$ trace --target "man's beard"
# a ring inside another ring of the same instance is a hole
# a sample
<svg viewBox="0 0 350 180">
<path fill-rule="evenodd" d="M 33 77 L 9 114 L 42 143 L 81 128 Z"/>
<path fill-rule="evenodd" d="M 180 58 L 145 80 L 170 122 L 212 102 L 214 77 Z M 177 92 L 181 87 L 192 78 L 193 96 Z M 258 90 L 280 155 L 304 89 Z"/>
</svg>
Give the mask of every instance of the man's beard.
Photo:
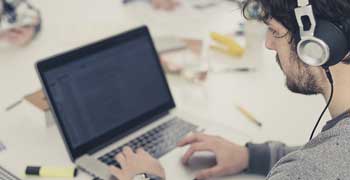
<svg viewBox="0 0 350 180">
<path fill-rule="evenodd" d="M 278 55 L 276 55 L 276 60 L 281 69 L 284 73 L 286 76 L 286 85 L 289 90 L 295 93 L 297 93 L 307 95 L 314 95 L 318 94 L 322 92 L 322 89 L 317 85 L 317 81 L 315 77 L 311 74 L 310 70 L 306 64 L 302 63 L 302 62 L 296 55 L 292 55 L 291 58 L 295 57 L 294 59 L 290 59 L 290 61 L 298 61 L 297 64 L 297 69 L 288 69 L 284 70 L 282 66 Z M 294 75 L 288 72 L 295 72 Z"/>
</svg>

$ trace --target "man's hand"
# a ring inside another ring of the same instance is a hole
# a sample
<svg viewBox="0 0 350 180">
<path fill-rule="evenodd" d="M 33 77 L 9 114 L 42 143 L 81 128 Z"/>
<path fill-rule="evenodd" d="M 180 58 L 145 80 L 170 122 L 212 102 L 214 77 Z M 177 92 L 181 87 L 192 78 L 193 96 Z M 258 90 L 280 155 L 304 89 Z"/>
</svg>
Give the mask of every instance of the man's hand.
<svg viewBox="0 0 350 180">
<path fill-rule="evenodd" d="M 135 154 L 132 149 L 128 147 L 124 147 L 122 152 L 118 154 L 115 158 L 120 165 L 121 165 L 121 169 L 118 168 L 113 166 L 110 167 L 110 171 L 114 176 L 118 178 L 118 180 L 132 180 L 135 175 L 143 173 L 147 173 L 161 177 L 165 180 L 165 173 L 163 168 L 159 162 L 159 161 L 155 159 L 149 154 L 142 149 L 138 149 Z"/>
<path fill-rule="evenodd" d="M 154 8 L 159 9 L 170 10 L 174 10 L 179 4 L 180 3 L 176 0 L 151 0 L 151 2 Z"/>
<path fill-rule="evenodd" d="M 208 169 L 202 170 L 196 175 L 196 179 L 206 179 L 215 176 L 220 176 L 227 175 L 236 174 L 242 171 L 248 167 L 249 159 L 249 154 L 247 148 L 237 145 L 226 140 L 220 137 L 207 135 L 201 133 L 197 133 L 186 137 L 178 143 L 178 146 L 182 147 L 186 145 L 190 145 L 189 150 L 185 154 L 182 159 L 183 164 L 187 164 L 190 158 L 195 152 L 204 151 L 209 151 L 215 153 L 217 165 L 213 167 Z"/>
</svg>

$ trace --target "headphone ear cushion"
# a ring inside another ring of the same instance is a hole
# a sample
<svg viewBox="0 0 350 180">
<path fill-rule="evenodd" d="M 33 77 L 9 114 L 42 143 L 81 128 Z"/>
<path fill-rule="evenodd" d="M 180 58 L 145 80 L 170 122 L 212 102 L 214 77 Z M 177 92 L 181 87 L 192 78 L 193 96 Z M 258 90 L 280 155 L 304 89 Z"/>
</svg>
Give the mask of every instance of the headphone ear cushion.
<svg viewBox="0 0 350 180">
<path fill-rule="evenodd" d="M 349 46 L 347 40 L 347 38 L 343 31 L 337 26 L 335 24 L 325 20 L 317 20 L 316 31 L 315 29 L 315 34 L 314 36 L 324 41 L 329 47 L 330 53 L 329 60 L 322 66 L 326 66 L 328 67 L 336 64 L 343 60 L 344 57 L 348 54 L 349 50 Z"/>
</svg>

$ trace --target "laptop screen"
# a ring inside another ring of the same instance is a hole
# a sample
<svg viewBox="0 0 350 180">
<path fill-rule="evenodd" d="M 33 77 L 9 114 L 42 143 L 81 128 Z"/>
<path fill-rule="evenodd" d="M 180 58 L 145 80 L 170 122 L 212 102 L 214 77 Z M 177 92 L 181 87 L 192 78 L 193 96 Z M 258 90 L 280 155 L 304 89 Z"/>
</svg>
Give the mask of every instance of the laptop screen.
<svg viewBox="0 0 350 180">
<path fill-rule="evenodd" d="M 48 95 L 64 135 L 68 145 L 72 152 L 73 159 L 79 155 L 81 155 L 98 146 L 104 144 L 117 137 L 121 137 L 134 128 L 152 121 L 152 118 L 161 113 L 166 112 L 171 108 L 175 106 L 162 70 L 159 63 L 159 59 L 155 50 L 147 29 L 145 27 L 99 42 L 97 46 L 91 45 L 87 47 L 73 51 L 73 55 L 69 53 L 58 58 L 56 57 L 47 61 L 47 64 L 53 63 L 54 64 L 40 67 L 40 62 L 38 67 Z"/>
</svg>

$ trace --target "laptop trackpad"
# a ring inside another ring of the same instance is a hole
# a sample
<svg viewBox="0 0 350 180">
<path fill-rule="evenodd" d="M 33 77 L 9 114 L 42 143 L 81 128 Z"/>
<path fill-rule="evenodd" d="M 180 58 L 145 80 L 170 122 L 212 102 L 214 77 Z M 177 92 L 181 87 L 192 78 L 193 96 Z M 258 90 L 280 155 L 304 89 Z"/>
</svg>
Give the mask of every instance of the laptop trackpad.
<svg viewBox="0 0 350 180">
<path fill-rule="evenodd" d="M 101 162 L 90 156 L 86 155 L 77 160 L 76 163 L 78 167 L 78 168 L 92 176 L 97 177 L 100 179 L 107 180 L 116 180 L 110 173 L 108 169 L 109 167 Z"/>
</svg>

